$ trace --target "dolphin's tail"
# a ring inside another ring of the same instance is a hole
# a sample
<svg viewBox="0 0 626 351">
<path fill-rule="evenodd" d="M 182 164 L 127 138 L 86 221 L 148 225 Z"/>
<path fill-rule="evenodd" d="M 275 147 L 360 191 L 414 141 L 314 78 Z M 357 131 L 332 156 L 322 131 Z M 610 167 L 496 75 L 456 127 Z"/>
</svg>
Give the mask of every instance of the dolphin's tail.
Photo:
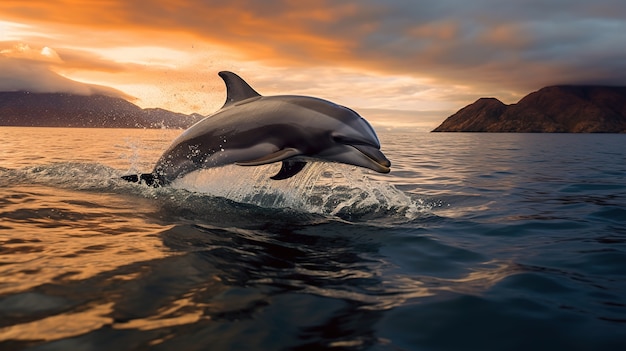
<svg viewBox="0 0 626 351">
<path fill-rule="evenodd" d="M 149 186 L 155 187 L 159 187 L 165 185 L 165 184 L 161 177 L 157 174 L 151 173 L 146 173 L 142 174 L 134 174 L 122 176 L 121 178 L 129 182 L 143 183 Z"/>
</svg>

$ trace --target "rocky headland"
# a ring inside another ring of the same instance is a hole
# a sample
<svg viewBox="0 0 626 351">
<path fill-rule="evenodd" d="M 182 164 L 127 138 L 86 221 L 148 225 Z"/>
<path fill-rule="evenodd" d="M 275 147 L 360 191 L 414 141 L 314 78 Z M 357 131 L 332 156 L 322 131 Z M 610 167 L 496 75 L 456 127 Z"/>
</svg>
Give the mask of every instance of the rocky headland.
<svg viewBox="0 0 626 351">
<path fill-rule="evenodd" d="M 518 103 L 507 105 L 495 98 L 481 98 L 452 115 L 432 132 L 513 132 L 536 133 L 626 133 L 626 87 L 592 86 L 551 86 L 543 88 L 524 97 Z"/>
</svg>

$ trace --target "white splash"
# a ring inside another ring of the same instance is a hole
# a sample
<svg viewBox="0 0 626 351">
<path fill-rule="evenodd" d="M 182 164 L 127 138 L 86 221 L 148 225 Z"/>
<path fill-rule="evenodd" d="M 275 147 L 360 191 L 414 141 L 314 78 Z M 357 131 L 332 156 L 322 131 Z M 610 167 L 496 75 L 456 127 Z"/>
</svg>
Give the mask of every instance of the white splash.
<svg viewBox="0 0 626 351">
<path fill-rule="evenodd" d="M 382 182 L 373 180 L 368 176 L 367 171 L 357 167 L 334 163 L 311 162 L 297 175 L 285 180 L 271 180 L 270 176 L 277 173 L 280 167 L 278 163 L 264 166 L 246 167 L 232 165 L 194 172 L 175 182 L 172 186 L 194 192 L 223 197 L 236 202 L 245 203 L 267 208 L 287 208 L 312 213 L 343 216 L 384 215 L 398 215 L 410 218 L 414 218 L 425 209 L 425 205 L 419 201 L 415 201 L 392 185 Z"/>
</svg>

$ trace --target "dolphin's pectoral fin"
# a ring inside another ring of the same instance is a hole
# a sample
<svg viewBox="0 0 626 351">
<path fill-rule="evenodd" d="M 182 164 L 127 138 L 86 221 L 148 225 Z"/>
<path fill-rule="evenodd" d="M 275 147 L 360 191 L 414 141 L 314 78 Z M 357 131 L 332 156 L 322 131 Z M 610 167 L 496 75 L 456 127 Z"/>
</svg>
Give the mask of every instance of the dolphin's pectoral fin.
<svg viewBox="0 0 626 351">
<path fill-rule="evenodd" d="M 121 178 L 129 182 L 140 183 L 144 183 L 149 186 L 156 187 L 163 185 L 161 179 L 156 174 L 152 173 L 146 173 L 144 174 L 135 174 L 122 176 Z"/>
<path fill-rule="evenodd" d="M 257 159 L 243 162 L 237 162 L 236 165 L 247 166 L 255 166 L 267 164 L 282 161 L 282 165 L 280 171 L 275 175 L 269 178 L 275 180 L 281 180 L 290 178 L 300 172 L 307 163 L 303 161 L 288 160 L 289 158 L 303 154 L 300 151 L 294 148 L 285 148 Z"/>
<path fill-rule="evenodd" d="M 276 180 L 282 180 L 287 179 L 297 174 L 303 169 L 307 162 L 301 161 L 294 161 L 288 160 L 283 162 L 280 171 L 275 175 L 269 178 Z"/>
<path fill-rule="evenodd" d="M 260 158 L 248 161 L 236 162 L 237 165 L 244 166 L 255 166 L 267 164 L 282 161 L 295 156 L 301 155 L 300 151 L 294 148 L 285 148 L 264 156 Z"/>
</svg>

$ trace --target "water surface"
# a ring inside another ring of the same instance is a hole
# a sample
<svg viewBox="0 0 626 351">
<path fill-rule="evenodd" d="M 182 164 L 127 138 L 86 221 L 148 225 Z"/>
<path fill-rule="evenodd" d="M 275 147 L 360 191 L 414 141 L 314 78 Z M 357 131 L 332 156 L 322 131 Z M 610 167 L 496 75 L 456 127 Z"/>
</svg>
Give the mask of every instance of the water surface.
<svg viewBox="0 0 626 351">
<path fill-rule="evenodd" d="M 118 180 L 123 173 L 148 171 L 179 131 L 29 128 L 0 127 L 0 350 L 174 350 L 324 350 L 626 350 L 626 135 L 506 134 L 379 132 L 384 152 L 392 161 L 392 173 L 384 176 L 350 166 L 316 163 L 288 181 L 270 181 L 279 166 L 247 167 L 232 166 L 192 174 L 168 188 L 154 189 Z"/>
</svg>

